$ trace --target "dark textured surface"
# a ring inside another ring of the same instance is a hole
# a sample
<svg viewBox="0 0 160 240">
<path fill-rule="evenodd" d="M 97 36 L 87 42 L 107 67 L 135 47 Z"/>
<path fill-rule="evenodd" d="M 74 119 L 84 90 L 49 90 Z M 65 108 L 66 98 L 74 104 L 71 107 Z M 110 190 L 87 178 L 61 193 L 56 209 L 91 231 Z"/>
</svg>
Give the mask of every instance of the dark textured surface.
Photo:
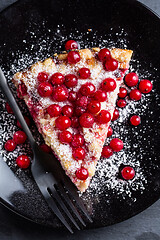
<svg viewBox="0 0 160 240">
<path fill-rule="evenodd" d="M 159 235 L 160 231 L 158 226 L 160 222 L 159 218 L 160 214 L 159 207 L 159 202 L 158 202 L 147 210 L 139 215 L 125 222 L 106 228 L 87 231 L 84 231 L 80 233 L 76 232 L 74 236 L 69 236 L 69 234 L 59 233 L 56 234 L 55 232 L 46 228 L 40 227 L 34 224 L 29 223 L 25 221 L 14 215 L 7 210 L 3 208 L 0 209 L 1 217 L 1 225 L 0 227 L 1 231 L 0 235 L 0 239 L 30 239 L 31 237 L 35 239 L 75 239 L 78 237 L 81 239 L 98 239 L 96 238 L 105 239 L 136 239 L 140 240 L 145 239 L 160 239 Z M 157 8 L 158 10 L 158 3 Z"/>
</svg>

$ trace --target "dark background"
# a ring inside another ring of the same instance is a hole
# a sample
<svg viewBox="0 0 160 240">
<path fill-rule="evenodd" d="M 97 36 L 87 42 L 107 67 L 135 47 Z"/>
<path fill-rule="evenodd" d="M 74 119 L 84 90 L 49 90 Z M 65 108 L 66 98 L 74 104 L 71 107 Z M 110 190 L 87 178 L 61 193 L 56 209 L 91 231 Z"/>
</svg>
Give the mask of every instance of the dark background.
<svg viewBox="0 0 160 240">
<path fill-rule="evenodd" d="M 39 240 L 61 239 L 70 240 L 76 239 L 81 240 L 94 240 L 98 239 L 113 240 L 130 240 L 134 239 L 139 240 L 160 240 L 160 200 L 153 205 L 142 213 L 128 220 L 110 227 L 96 229 L 94 230 L 86 230 L 79 232 L 79 231 L 72 235 L 68 233 L 64 232 L 57 232 L 51 229 L 34 224 L 27 221 L 16 215 L 8 210 L 4 207 L 0 205 L 0 240 L 26 240 L 30 239 Z M 160 0 L 139 0 L 143 3 L 152 9 L 160 15 Z M 7 6 L 16 0 L 0 0 L 0 11 Z"/>
</svg>

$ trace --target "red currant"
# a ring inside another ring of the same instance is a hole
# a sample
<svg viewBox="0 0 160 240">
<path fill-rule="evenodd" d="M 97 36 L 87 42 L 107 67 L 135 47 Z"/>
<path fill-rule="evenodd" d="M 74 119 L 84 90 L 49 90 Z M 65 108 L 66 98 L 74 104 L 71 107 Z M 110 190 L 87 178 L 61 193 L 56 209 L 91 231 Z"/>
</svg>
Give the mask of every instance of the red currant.
<svg viewBox="0 0 160 240">
<path fill-rule="evenodd" d="M 29 160 L 28 156 L 24 155 L 19 155 L 21 156 L 17 157 L 16 162 L 19 167 L 23 169 L 25 169 L 29 167 L 30 163 L 30 158 Z"/>
<path fill-rule="evenodd" d="M 60 85 L 62 86 L 59 86 L 55 88 L 54 88 L 52 96 L 52 98 L 58 102 L 60 102 L 65 101 L 68 97 L 68 90 L 64 85 Z"/>
<path fill-rule="evenodd" d="M 54 73 L 50 78 L 50 82 L 54 85 L 62 85 L 65 79 L 64 75 L 58 72 Z"/>
<path fill-rule="evenodd" d="M 137 101 L 141 99 L 142 95 L 140 91 L 138 89 L 135 89 L 131 90 L 129 95 L 130 97 L 130 99 Z"/>
<path fill-rule="evenodd" d="M 127 180 L 132 180 L 133 179 L 135 175 L 135 171 L 132 167 L 128 166 L 124 167 L 121 171 L 121 174 L 124 179 Z"/>
<path fill-rule="evenodd" d="M 52 117 L 56 117 L 60 115 L 61 111 L 61 107 L 57 104 L 54 104 L 50 105 L 47 109 L 47 111 L 51 118 Z"/>
<path fill-rule="evenodd" d="M 78 49 L 78 43 L 76 41 L 72 40 L 68 40 L 65 45 L 65 47 L 66 51 L 74 49 Z"/>
<path fill-rule="evenodd" d="M 110 78 L 105 78 L 107 79 L 104 79 L 101 85 L 102 89 L 106 91 L 107 92 L 114 91 L 116 87 L 116 81 L 114 79 Z"/>
<path fill-rule="evenodd" d="M 117 106 L 121 108 L 124 108 L 126 105 L 127 104 L 125 100 L 123 99 L 119 99 L 117 102 Z"/>
<path fill-rule="evenodd" d="M 149 80 L 145 79 L 143 80 L 141 80 L 139 84 L 139 90 L 143 93 L 148 93 L 152 90 L 152 86 L 153 87 L 151 82 Z"/>
<path fill-rule="evenodd" d="M 51 153 L 52 151 L 52 150 L 49 146 L 44 143 L 40 145 L 40 147 L 42 150 L 43 151 L 47 153 Z"/>
<path fill-rule="evenodd" d="M 30 124 L 30 119 L 26 116 L 24 116 L 24 118 L 28 126 L 30 126 L 31 122 Z M 22 127 L 19 121 L 17 119 L 17 125 L 19 128 L 23 128 Z"/>
<path fill-rule="evenodd" d="M 69 117 L 65 116 L 59 116 L 55 121 L 56 128 L 61 129 L 59 130 L 64 130 L 70 127 L 71 125 L 71 121 Z"/>
<path fill-rule="evenodd" d="M 73 137 L 72 143 L 71 143 L 73 147 L 77 147 L 75 148 L 80 147 L 84 145 L 84 137 L 80 134 L 75 134 Z"/>
<path fill-rule="evenodd" d="M 113 155 L 113 150 L 108 146 L 104 146 L 102 150 L 101 156 L 105 158 L 108 158 Z"/>
<path fill-rule="evenodd" d="M 72 154 L 74 159 L 79 160 L 83 160 L 85 157 L 85 151 L 82 147 L 78 147 L 78 148 L 73 149 L 73 153 Z"/>
<path fill-rule="evenodd" d="M 88 83 L 83 84 L 80 89 L 81 94 L 85 96 L 90 96 L 94 94 L 95 92 L 95 87 L 92 83 L 86 82 Z"/>
<path fill-rule="evenodd" d="M 87 109 L 77 106 L 76 105 L 75 111 L 75 115 L 79 117 L 80 116 L 87 111 L 85 110 Z"/>
<path fill-rule="evenodd" d="M 133 115 L 130 119 L 130 123 L 135 126 L 138 126 L 141 122 L 141 118 L 139 116 L 135 115 Z"/>
<path fill-rule="evenodd" d="M 51 84 L 46 82 L 43 82 L 39 84 L 38 88 L 38 92 L 41 97 L 48 97 L 52 94 L 53 88 Z"/>
<path fill-rule="evenodd" d="M 108 59 L 105 63 L 105 69 L 108 71 L 115 71 L 118 67 L 118 61 L 112 58 Z"/>
<path fill-rule="evenodd" d="M 14 142 L 17 144 L 22 144 L 26 141 L 27 137 L 25 133 L 26 132 L 20 131 L 18 131 L 14 133 L 13 138 Z"/>
<path fill-rule="evenodd" d="M 5 107 L 8 113 L 10 114 L 14 114 L 8 102 L 6 102 Z"/>
<path fill-rule="evenodd" d="M 107 134 L 107 137 L 110 137 L 113 133 L 113 131 L 111 127 L 109 126 Z"/>
<path fill-rule="evenodd" d="M 122 88 L 119 89 L 119 93 L 118 94 L 119 98 L 125 98 L 127 94 L 127 90 L 126 89 L 122 87 Z"/>
<path fill-rule="evenodd" d="M 111 58 L 111 54 L 109 50 L 110 49 L 104 48 L 100 50 L 98 54 L 98 57 L 101 62 L 102 60 L 102 62 Z"/>
<path fill-rule="evenodd" d="M 5 143 L 4 148 L 8 151 L 14 151 L 16 147 L 16 143 L 12 140 L 11 139 L 9 140 Z"/>
<path fill-rule="evenodd" d="M 75 116 L 71 118 L 71 126 L 74 128 L 78 128 L 79 126 L 79 121 L 78 117 Z"/>
<path fill-rule="evenodd" d="M 70 51 L 68 54 L 67 59 L 69 64 L 75 64 L 80 61 L 80 56 L 78 52 L 76 51 Z"/>
<path fill-rule="evenodd" d="M 70 91 L 69 94 L 68 99 L 71 103 L 72 102 L 76 101 L 77 97 L 77 93 L 74 91 Z"/>
<path fill-rule="evenodd" d="M 88 102 L 88 98 L 85 96 L 82 96 L 78 97 L 78 98 L 76 102 L 76 105 L 85 109 L 87 106 Z"/>
<path fill-rule="evenodd" d="M 114 121 L 118 119 L 119 117 L 119 112 L 116 108 L 113 113 L 112 121 Z"/>
<path fill-rule="evenodd" d="M 61 143 L 66 144 L 71 142 L 72 140 L 72 134 L 68 131 L 64 130 L 66 131 L 62 131 L 59 135 L 59 139 Z"/>
<path fill-rule="evenodd" d="M 101 124 L 103 124 L 108 123 L 111 119 L 111 115 L 109 111 L 105 110 L 101 110 L 100 112 L 96 117 L 96 121 Z"/>
<path fill-rule="evenodd" d="M 63 106 L 62 110 L 62 114 L 68 117 L 71 117 L 73 114 L 73 107 L 69 105 L 64 105 L 66 106 Z"/>
<path fill-rule="evenodd" d="M 99 101 L 102 102 L 106 101 L 107 99 L 107 93 L 105 91 L 101 90 L 97 90 L 95 93 L 94 98 Z"/>
<path fill-rule="evenodd" d="M 70 88 L 75 87 L 76 86 L 78 82 L 78 78 L 73 74 L 69 74 L 65 76 L 65 82 L 64 82 L 67 87 Z"/>
<path fill-rule="evenodd" d="M 113 151 L 118 152 L 122 150 L 123 148 L 123 141 L 118 138 L 113 138 L 115 139 L 112 139 L 110 143 L 110 147 L 111 147 Z"/>
<path fill-rule="evenodd" d="M 79 69 L 78 74 L 79 72 L 79 77 L 82 79 L 86 79 L 90 77 L 91 73 L 90 74 L 90 69 L 84 67 L 84 68 Z"/>
<path fill-rule="evenodd" d="M 87 128 L 91 128 L 94 122 L 94 117 L 89 113 L 84 113 L 80 116 L 79 120 L 79 124 L 80 122 L 81 127 Z"/>
<path fill-rule="evenodd" d="M 139 79 L 137 74 L 133 72 L 129 73 L 125 76 L 125 82 L 127 86 L 132 87 L 137 85 Z"/>
<path fill-rule="evenodd" d="M 93 100 L 88 104 L 87 110 L 88 109 L 89 112 L 93 114 L 97 114 L 100 110 L 101 109 L 101 105 L 99 101 Z"/>
<path fill-rule="evenodd" d="M 81 168 L 77 170 L 76 173 L 76 177 L 80 180 L 86 180 L 87 179 L 89 175 L 88 170 L 84 168 Z"/>
<path fill-rule="evenodd" d="M 37 80 L 40 82 L 44 82 L 48 80 L 48 74 L 45 72 L 40 72 L 37 77 Z"/>
</svg>

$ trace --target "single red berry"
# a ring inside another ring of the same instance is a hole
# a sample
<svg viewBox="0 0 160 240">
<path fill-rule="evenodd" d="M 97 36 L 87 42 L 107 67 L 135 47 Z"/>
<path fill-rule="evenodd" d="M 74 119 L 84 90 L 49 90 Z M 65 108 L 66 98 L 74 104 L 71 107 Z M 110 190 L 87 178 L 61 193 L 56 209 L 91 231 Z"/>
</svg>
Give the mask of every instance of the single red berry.
<svg viewBox="0 0 160 240">
<path fill-rule="evenodd" d="M 71 103 L 72 102 L 76 101 L 77 97 L 77 93 L 74 91 L 70 91 L 69 94 L 68 99 Z"/>
<path fill-rule="evenodd" d="M 71 121 L 69 117 L 65 116 L 59 116 L 55 121 L 56 128 L 61 129 L 59 130 L 64 130 L 70 127 L 71 125 Z"/>
<path fill-rule="evenodd" d="M 106 78 L 106 80 L 105 78 L 101 84 L 102 89 L 107 92 L 114 91 L 116 87 L 116 81 L 114 79 L 110 78 Z"/>
<path fill-rule="evenodd" d="M 71 126 L 74 128 L 78 128 L 79 126 L 79 121 L 78 117 L 75 116 L 71 118 Z"/>
<path fill-rule="evenodd" d="M 29 118 L 26 116 L 24 116 L 24 118 L 28 126 L 30 126 L 31 123 Z M 17 125 L 19 128 L 23 128 L 22 127 L 19 121 L 17 119 Z"/>
<path fill-rule="evenodd" d="M 75 87 L 76 86 L 78 82 L 78 78 L 73 74 L 69 74 L 65 76 L 65 80 L 64 84 L 69 88 Z"/>
<path fill-rule="evenodd" d="M 49 76 L 48 75 L 46 72 L 40 72 L 37 77 L 37 79 L 39 82 L 43 82 L 47 81 Z"/>
<path fill-rule="evenodd" d="M 80 134 L 75 134 L 73 137 L 72 143 L 71 144 L 72 146 L 78 148 L 76 147 L 80 147 L 84 145 L 84 137 Z"/>
<path fill-rule="evenodd" d="M 123 141 L 118 138 L 113 138 L 115 139 L 112 139 L 109 146 L 111 147 L 113 151 L 118 152 L 122 150 L 123 148 Z"/>
<path fill-rule="evenodd" d="M 60 102 L 65 101 L 68 97 L 68 90 L 64 85 L 60 85 L 62 86 L 59 86 L 53 89 L 53 91 L 52 98 L 58 102 Z"/>
<path fill-rule="evenodd" d="M 113 155 L 113 150 L 108 146 L 104 146 L 102 150 L 101 156 L 105 158 L 108 158 Z"/>
<path fill-rule="evenodd" d="M 137 89 L 133 89 L 132 91 L 131 89 L 129 96 L 131 97 L 129 98 L 133 100 L 136 101 L 140 100 L 142 96 L 141 92 Z"/>
<path fill-rule="evenodd" d="M 113 113 L 112 121 L 114 121 L 118 119 L 119 117 L 119 112 L 116 108 Z"/>
<path fill-rule="evenodd" d="M 118 67 L 118 61 L 112 58 L 108 59 L 105 63 L 105 69 L 108 71 L 115 71 Z"/>
<path fill-rule="evenodd" d="M 26 132 L 20 131 L 18 131 L 14 133 L 13 138 L 14 142 L 17 144 L 22 144 L 26 141 L 27 137 L 25 133 Z"/>
<path fill-rule="evenodd" d="M 51 105 L 46 109 L 48 113 L 50 116 L 51 117 L 56 117 L 60 115 L 61 111 L 61 107 L 57 104 L 53 104 Z"/>
<path fill-rule="evenodd" d="M 40 145 L 40 147 L 42 150 L 43 151 L 47 153 L 51 153 L 52 151 L 52 149 L 46 144 L 44 143 Z"/>
<path fill-rule="evenodd" d="M 8 102 L 6 102 L 5 107 L 8 113 L 10 114 L 14 114 Z"/>
<path fill-rule="evenodd" d="M 65 45 L 65 47 L 66 51 L 74 49 L 78 49 L 78 43 L 76 41 L 72 40 L 68 40 Z"/>
<path fill-rule="evenodd" d="M 39 84 L 38 88 L 38 92 L 41 97 L 48 97 L 52 94 L 53 88 L 51 84 L 46 82 L 43 82 Z"/>
<path fill-rule="evenodd" d="M 88 98 L 85 96 L 82 96 L 78 97 L 78 98 L 76 102 L 76 105 L 85 109 L 87 106 L 88 102 Z"/>
<path fill-rule="evenodd" d="M 119 98 L 125 98 L 127 94 L 127 92 L 126 88 L 123 88 L 123 87 L 119 89 L 119 93 L 118 94 Z"/>
<path fill-rule="evenodd" d="M 137 74 L 133 72 L 129 73 L 125 76 L 125 82 L 127 86 L 132 87 L 137 85 L 139 79 Z"/>
<path fill-rule="evenodd" d="M 61 143 L 66 144 L 71 142 L 72 140 L 72 134 L 68 131 L 64 130 L 66 131 L 62 131 L 59 135 L 59 139 Z"/>
<path fill-rule="evenodd" d="M 90 96 L 94 94 L 95 92 L 95 87 L 92 83 L 88 82 L 84 84 L 83 84 L 80 89 L 81 94 L 85 96 Z"/>
<path fill-rule="evenodd" d="M 90 113 L 95 114 L 96 114 L 100 111 L 101 107 L 101 103 L 99 101 L 93 100 L 91 101 L 89 102 L 91 103 L 89 103 L 87 108 Z"/>
<path fill-rule="evenodd" d="M 79 120 L 79 124 L 80 122 L 81 127 L 87 128 L 91 128 L 94 122 L 94 117 L 89 113 L 84 113 L 80 116 Z"/>
<path fill-rule="evenodd" d="M 133 179 L 135 175 L 135 171 L 132 167 L 128 166 L 124 167 L 121 171 L 121 174 L 124 179 L 127 180 L 132 180 Z"/>
<path fill-rule="evenodd" d="M 141 122 L 141 118 L 139 116 L 135 115 L 133 115 L 130 119 L 130 123 L 135 126 L 138 126 Z"/>
<path fill-rule="evenodd" d="M 109 111 L 105 110 L 101 110 L 100 112 L 96 117 L 96 121 L 101 124 L 103 124 L 108 123 L 111 119 L 111 115 Z"/>
<path fill-rule="evenodd" d="M 113 131 L 111 127 L 109 126 L 107 134 L 107 137 L 110 137 L 113 133 Z"/>
<path fill-rule="evenodd" d="M 91 73 L 90 74 L 90 69 L 84 67 L 84 68 L 79 69 L 78 74 L 79 72 L 79 77 L 82 79 L 86 79 L 90 77 Z"/>
<path fill-rule="evenodd" d="M 94 95 L 94 98 L 99 101 L 102 102 L 106 101 L 107 99 L 107 95 L 106 91 L 101 90 L 97 90 Z"/>
<path fill-rule="evenodd" d="M 5 143 L 4 148 L 8 151 L 14 151 L 16 147 L 16 143 L 11 139 L 9 140 Z"/>
<path fill-rule="evenodd" d="M 75 64 L 80 61 L 80 56 L 78 52 L 76 51 L 70 51 L 68 54 L 67 59 L 69 64 Z"/>
<path fill-rule="evenodd" d="M 73 114 L 73 107 L 69 105 L 66 105 L 62 107 L 62 114 L 68 117 L 71 117 Z"/>
<path fill-rule="evenodd" d="M 30 163 L 30 158 L 29 160 L 28 156 L 24 155 L 19 155 L 21 156 L 17 157 L 16 162 L 18 166 L 19 167 L 23 169 L 25 169 L 29 167 Z"/>
<path fill-rule="evenodd" d="M 141 80 L 139 84 L 139 90 L 143 93 L 149 93 L 152 89 L 153 85 L 152 84 L 149 80 L 145 79 L 143 80 Z"/>
<path fill-rule="evenodd" d="M 103 61 L 107 60 L 111 58 L 111 54 L 109 50 L 110 49 L 104 48 L 100 50 L 98 54 L 98 57 L 100 61 L 105 62 Z"/>
<path fill-rule="evenodd" d="M 81 168 L 77 170 L 76 173 L 76 177 L 80 180 L 86 180 L 87 179 L 89 175 L 88 170 L 84 168 Z"/>
<path fill-rule="evenodd" d="M 72 154 L 74 159 L 79 160 L 83 160 L 85 157 L 85 151 L 82 147 L 78 147 L 78 148 L 73 149 L 73 153 Z"/>
<path fill-rule="evenodd" d="M 65 79 L 64 75 L 59 72 L 57 72 L 53 74 L 50 78 L 50 82 L 54 85 L 62 85 Z"/>
<path fill-rule="evenodd" d="M 123 99 L 119 99 L 117 102 L 117 106 L 121 108 L 124 108 L 126 105 L 127 104 L 125 100 Z"/>
</svg>

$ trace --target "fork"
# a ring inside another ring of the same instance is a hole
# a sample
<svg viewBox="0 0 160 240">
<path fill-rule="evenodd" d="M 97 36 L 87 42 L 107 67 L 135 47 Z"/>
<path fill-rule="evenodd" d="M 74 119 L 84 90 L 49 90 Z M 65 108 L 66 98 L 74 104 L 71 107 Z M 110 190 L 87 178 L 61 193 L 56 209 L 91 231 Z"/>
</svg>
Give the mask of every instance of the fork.
<svg viewBox="0 0 160 240">
<path fill-rule="evenodd" d="M 79 212 L 79 209 L 89 222 L 93 222 L 91 218 L 78 194 L 77 189 L 66 175 L 59 162 L 53 155 L 43 152 L 36 142 L 30 130 L 27 125 L 12 93 L 7 83 L 7 81 L 0 67 L 0 86 L 10 105 L 16 117 L 20 123 L 28 138 L 33 152 L 33 159 L 31 167 L 31 171 L 34 179 L 40 190 L 49 207 L 69 231 L 73 233 L 72 226 L 71 228 L 71 223 L 80 231 L 80 227 L 78 223 L 83 226 L 87 226 L 86 225 Z"/>
</svg>

